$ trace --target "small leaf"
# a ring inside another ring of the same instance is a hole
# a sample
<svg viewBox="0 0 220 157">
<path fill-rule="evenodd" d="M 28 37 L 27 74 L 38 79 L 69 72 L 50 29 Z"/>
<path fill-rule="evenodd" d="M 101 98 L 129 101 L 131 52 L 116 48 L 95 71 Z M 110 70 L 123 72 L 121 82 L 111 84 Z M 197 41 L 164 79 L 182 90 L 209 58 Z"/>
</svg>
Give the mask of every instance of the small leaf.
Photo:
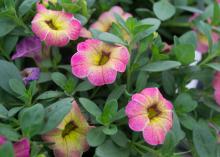
<svg viewBox="0 0 220 157">
<path fill-rule="evenodd" d="M 154 3 L 153 8 L 153 10 L 157 17 L 162 20 L 166 20 L 170 18 L 175 14 L 176 10 L 175 8 L 169 1 L 165 0 L 161 0 L 158 2 Z"/>
<path fill-rule="evenodd" d="M 157 61 L 159 62 L 150 63 L 140 69 L 143 71 L 156 72 L 164 71 L 175 68 L 179 67 L 181 64 L 180 62 L 174 61 Z"/>
<path fill-rule="evenodd" d="M 99 128 L 94 128 L 90 129 L 87 135 L 87 140 L 89 145 L 93 147 L 99 146 L 100 145 L 105 141 L 106 137 L 107 136 L 103 133 L 102 128 L 103 127 L 97 127 Z"/>
<path fill-rule="evenodd" d="M 5 105 L 0 104 L 0 118 L 7 119 L 8 117 L 8 110 L 3 106 Z"/>
<path fill-rule="evenodd" d="M 103 112 L 101 116 L 101 119 L 102 123 L 107 125 L 108 124 L 111 122 L 117 112 L 118 106 L 118 105 L 117 101 L 113 99 L 113 100 L 106 102 L 105 106 L 104 107 Z"/>
<path fill-rule="evenodd" d="M 38 134 L 42 129 L 45 115 L 45 111 L 42 105 L 41 104 L 37 104 L 29 108 L 25 108 L 22 112 L 20 112 L 19 116 L 19 120 L 23 134 L 26 136 L 31 137 Z"/>
<path fill-rule="evenodd" d="M 102 113 L 100 109 L 95 103 L 90 100 L 86 98 L 79 98 L 79 101 L 84 108 L 91 114 L 96 117 L 100 115 L 102 114 L 100 113 Z"/>
<path fill-rule="evenodd" d="M 17 113 L 22 109 L 23 109 L 23 106 L 19 107 L 17 107 L 11 108 L 8 112 L 8 117 L 12 117 L 13 116 Z"/>
<path fill-rule="evenodd" d="M 55 72 L 53 73 L 52 73 L 51 77 L 54 82 L 62 89 L 66 88 L 65 87 L 66 81 L 67 83 L 67 78 L 65 77 L 66 76 L 59 72 Z"/>
<path fill-rule="evenodd" d="M 122 86 L 118 86 L 112 90 L 112 91 L 109 95 L 107 99 L 107 101 L 109 101 L 113 99 L 117 100 L 121 97 L 124 92 L 126 88 L 126 85 L 120 85 Z"/>
<path fill-rule="evenodd" d="M 118 129 L 116 125 L 108 125 L 110 126 L 106 126 L 103 128 L 103 132 L 107 135 L 113 135 L 117 133 Z"/>
<path fill-rule="evenodd" d="M 16 79 L 10 79 L 9 81 L 9 85 L 13 92 L 19 95 L 20 96 L 21 96 L 25 95 L 26 89 L 24 84 L 22 80 L 22 82 Z"/>
<path fill-rule="evenodd" d="M 125 45 L 127 45 L 124 41 L 117 36 L 107 32 L 103 32 L 99 34 L 97 38 L 100 40 L 105 41 L 103 42 L 113 43 Z"/>
<path fill-rule="evenodd" d="M 119 131 L 115 134 L 111 136 L 111 138 L 115 144 L 116 144 L 122 147 L 126 147 L 128 143 L 128 139 L 123 131 L 119 130 L 117 130 Z"/>
<path fill-rule="evenodd" d="M 36 98 L 36 100 L 43 100 L 48 99 L 61 97 L 64 93 L 59 91 L 47 91 L 43 93 Z"/>
<path fill-rule="evenodd" d="M 88 82 L 87 80 L 82 82 L 76 87 L 76 91 L 81 92 L 87 91 L 94 88 L 94 87 L 90 82 L 89 84 L 89 80 Z"/>
</svg>

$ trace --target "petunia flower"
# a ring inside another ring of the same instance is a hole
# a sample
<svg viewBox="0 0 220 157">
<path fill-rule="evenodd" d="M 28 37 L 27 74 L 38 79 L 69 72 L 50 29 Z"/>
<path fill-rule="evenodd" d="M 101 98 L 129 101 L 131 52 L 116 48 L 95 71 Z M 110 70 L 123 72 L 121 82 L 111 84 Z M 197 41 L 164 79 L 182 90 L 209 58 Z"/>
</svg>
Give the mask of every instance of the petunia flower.
<svg viewBox="0 0 220 157">
<path fill-rule="evenodd" d="M 30 144 L 28 139 L 25 138 L 21 140 L 14 143 L 13 145 L 14 153 L 15 157 L 29 157 L 30 155 Z M 5 137 L 1 136 L 0 137 L 0 146 L 4 144 L 7 140 Z"/>
<path fill-rule="evenodd" d="M 55 157 L 81 157 L 82 153 L 86 151 L 87 151 L 89 147 L 86 139 L 86 135 L 90 127 L 87 122 L 80 110 L 77 103 L 74 101 L 72 104 L 72 108 L 70 112 L 66 115 L 62 122 L 59 124 L 57 128 L 50 132 L 49 132 L 41 137 L 47 142 L 54 143 L 51 147 L 51 149 L 53 149 Z"/>
<path fill-rule="evenodd" d="M 95 39 L 89 39 L 83 42 L 82 42 L 77 45 L 77 53 L 74 54 L 71 59 L 71 63 L 72 71 L 73 75 L 74 75 L 79 78 L 83 78 L 87 77 L 91 84 L 95 85 L 96 86 L 100 86 L 113 83 L 116 80 L 117 72 L 123 72 L 126 70 L 126 66 L 128 63 L 130 56 L 130 55 L 126 47 L 122 46 L 115 45 L 111 45 Z"/>
<path fill-rule="evenodd" d="M 101 14 L 97 21 L 91 25 L 89 29 L 94 29 L 98 30 L 102 32 L 109 32 L 111 28 L 113 23 L 117 23 L 117 21 L 115 17 L 115 14 L 118 14 L 122 19 L 126 20 L 130 17 L 132 17 L 133 16 L 129 13 L 125 12 L 124 11 L 121 7 L 117 6 L 113 6 L 110 10 L 105 12 Z M 89 30 L 83 29 L 81 31 L 81 37 L 90 38 L 92 37 L 92 34 L 87 31 Z M 122 30 L 122 33 L 125 40 L 129 41 L 129 37 L 127 33 L 127 32 Z"/>
<path fill-rule="evenodd" d="M 214 78 L 213 82 L 214 94 L 215 101 L 216 101 L 219 106 L 220 104 L 220 72 L 216 72 Z"/>
<path fill-rule="evenodd" d="M 167 100 L 163 97 L 158 89 L 159 88 L 146 88 L 139 93 L 137 93 L 132 96 L 132 100 L 127 104 L 125 112 L 129 119 L 128 123 L 130 128 L 135 131 L 142 131 L 143 133 L 144 140 L 148 143 L 152 145 L 154 145 L 163 144 L 167 133 L 171 128 L 173 119 L 172 114 L 173 105 Z"/>
<path fill-rule="evenodd" d="M 29 57 L 33 58 L 36 62 L 40 62 L 42 60 L 42 56 L 41 52 L 42 48 L 41 42 L 39 38 L 35 36 L 31 36 L 33 37 L 26 37 L 19 42 L 16 46 L 16 50 L 15 55 L 14 53 L 11 59 L 14 60 L 18 58 Z"/>
<path fill-rule="evenodd" d="M 76 40 L 79 36 L 79 34 L 81 29 L 81 25 L 79 21 L 71 14 L 70 13 L 66 13 L 63 11 L 59 11 L 49 10 L 45 8 L 46 7 L 41 4 L 37 3 L 37 13 L 33 19 L 32 22 L 32 29 L 35 34 L 43 41 L 49 46 L 60 46 L 60 47 L 64 46 L 68 44 L 69 40 Z"/>
<path fill-rule="evenodd" d="M 21 74 L 23 77 L 23 81 L 25 84 L 26 85 L 31 81 L 38 80 L 40 76 L 40 69 L 36 67 L 32 67 L 30 68 L 25 68 L 21 73 Z"/>
</svg>

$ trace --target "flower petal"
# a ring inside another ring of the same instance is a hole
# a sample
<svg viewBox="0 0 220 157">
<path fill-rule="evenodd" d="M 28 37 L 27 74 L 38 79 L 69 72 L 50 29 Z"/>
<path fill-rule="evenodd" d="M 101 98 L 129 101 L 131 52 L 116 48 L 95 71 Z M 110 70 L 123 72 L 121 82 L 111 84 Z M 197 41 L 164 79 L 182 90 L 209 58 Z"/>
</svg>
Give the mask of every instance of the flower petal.
<svg viewBox="0 0 220 157">
<path fill-rule="evenodd" d="M 30 144 L 28 139 L 22 139 L 22 140 L 17 142 L 13 145 L 15 153 L 15 156 L 18 157 L 29 157 L 30 155 Z"/>
<path fill-rule="evenodd" d="M 148 115 L 141 114 L 143 115 L 139 115 L 129 118 L 129 122 L 128 120 L 129 126 L 130 128 L 135 131 L 143 131 L 149 122 L 149 120 L 147 116 Z"/>
<path fill-rule="evenodd" d="M 55 46 L 60 46 L 60 47 L 64 46 L 69 42 L 69 38 L 68 37 L 64 31 L 58 31 L 50 30 L 47 35 L 45 39 L 45 41 L 48 46 L 57 45 Z"/>
<path fill-rule="evenodd" d="M 125 109 L 125 112 L 126 114 L 129 118 L 132 117 L 139 115 L 144 114 L 146 111 L 143 105 L 141 105 L 138 103 L 134 101 L 130 101 L 127 105 Z"/>
</svg>

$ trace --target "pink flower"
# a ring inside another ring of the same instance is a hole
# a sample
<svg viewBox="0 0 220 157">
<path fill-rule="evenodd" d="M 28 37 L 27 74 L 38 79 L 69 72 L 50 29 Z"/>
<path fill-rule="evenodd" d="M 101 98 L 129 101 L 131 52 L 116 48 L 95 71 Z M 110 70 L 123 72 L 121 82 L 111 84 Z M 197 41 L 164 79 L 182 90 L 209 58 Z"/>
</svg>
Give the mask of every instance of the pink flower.
<svg viewBox="0 0 220 157">
<path fill-rule="evenodd" d="M 172 113 L 173 105 L 167 100 L 163 97 L 158 89 L 159 88 L 146 88 L 139 93 L 137 93 L 132 96 L 132 100 L 127 104 L 125 112 L 129 119 L 129 126 L 132 130 L 137 131 L 141 131 L 143 132 L 143 136 L 146 142 L 152 145 L 156 145 L 161 144 L 164 142 L 167 132 L 171 129 L 173 120 Z"/>
<path fill-rule="evenodd" d="M 49 142 L 54 143 L 51 147 L 51 149 L 53 149 L 55 157 L 81 157 L 83 153 L 83 152 L 87 151 L 89 147 L 87 142 L 86 139 L 86 135 L 90 128 L 91 128 L 82 114 L 79 107 L 78 108 L 78 104 L 74 101 L 72 104 L 72 108 L 71 110 L 66 116 L 56 129 L 53 130 L 46 134 L 42 137 L 45 141 Z"/>
<path fill-rule="evenodd" d="M 30 145 L 29 140 L 25 138 L 26 139 L 23 139 L 19 141 L 14 143 L 13 145 L 15 157 L 29 157 L 30 155 Z M 2 145 L 7 141 L 6 138 L 5 138 L 2 136 L 0 136 L 0 145 Z"/>
<path fill-rule="evenodd" d="M 215 74 L 213 82 L 214 94 L 215 101 L 216 101 L 219 106 L 220 104 L 220 72 L 216 72 L 216 74 Z"/>
<path fill-rule="evenodd" d="M 130 56 L 130 55 L 126 47 L 122 46 L 115 45 L 111 45 L 95 39 L 89 39 L 83 42 L 82 42 L 77 45 L 77 53 L 74 54 L 71 59 L 72 72 L 75 76 L 79 78 L 83 78 L 88 77 L 88 79 L 92 84 L 96 86 L 100 86 L 113 83 L 116 79 L 117 72 L 123 72 L 126 70 L 126 66 L 128 63 Z"/>
<path fill-rule="evenodd" d="M 48 46 L 64 46 L 68 44 L 69 40 L 75 40 L 79 37 L 80 29 L 81 31 L 81 26 L 80 22 L 76 19 L 74 17 L 72 14 L 63 12 L 64 11 L 55 11 L 46 9 L 42 4 L 37 3 L 37 13 L 33 19 L 32 22 L 32 29 L 35 34 L 43 41 L 45 41 Z"/>
</svg>

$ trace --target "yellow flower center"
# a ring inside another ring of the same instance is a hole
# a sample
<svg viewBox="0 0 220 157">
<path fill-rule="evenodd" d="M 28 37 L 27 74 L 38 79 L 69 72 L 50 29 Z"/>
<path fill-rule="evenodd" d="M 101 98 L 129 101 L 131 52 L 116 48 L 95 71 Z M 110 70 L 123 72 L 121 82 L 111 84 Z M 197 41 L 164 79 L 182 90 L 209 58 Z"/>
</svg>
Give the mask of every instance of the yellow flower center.
<svg viewBox="0 0 220 157">
<path fill-rule="evenodd" d="M 158 109 L 157 104 L 155 104 L 153 105 L 147 109 L 148 113 L 148 116 L 150 120 L 160 115 L 161 111 Z"/>
<path fill-rule="evenodd" d="M 51 20 L 45 21 L 48 26 L 53 30 L 58 30 L 58 28 L 55 24 L 52 19 Z"/>
<path fill-rule="evenodd" d="M 69 121 L 71 122 L 67 123 L 63 131 L 62 132 L 62 137 L 64 137 L 68 135 L 73 131 L 79 127 L 73 122 L 75 121 Z"/>
<path fill-rule="evenodd" d="M 105 51 L 101 51 L 101 52 L 95 55 L 94 57 L 94 61 L 95 65 L 96 65 L 100 66 L 105 64 L 109 61 L 110 57 L 110 53 Z"/>
</svg>

